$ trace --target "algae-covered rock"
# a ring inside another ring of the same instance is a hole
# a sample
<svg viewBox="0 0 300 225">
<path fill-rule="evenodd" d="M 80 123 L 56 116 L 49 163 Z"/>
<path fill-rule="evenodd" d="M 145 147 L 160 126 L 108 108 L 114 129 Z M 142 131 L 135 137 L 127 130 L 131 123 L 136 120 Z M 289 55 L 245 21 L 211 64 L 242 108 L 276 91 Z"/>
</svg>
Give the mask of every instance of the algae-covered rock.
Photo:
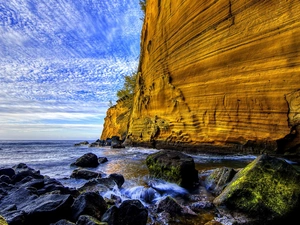
<svg viewBox="0 0 300 225">
<path fill-rule="evenodd" d="M 300 198 L 300 178 L 299 173 L 295 170 L 293 166 L 289 164 L 284 160 L 266 155 L 261 155 L 246 167 L 237 173 L 233 179 L 222 192 L 213 202 L 217 207 L 224 206 L 232 212 L 233 211 L 244 213 L 254 220 L 251 224 L 278 224 L 281 220 L 286 221 L 293 218 L 293 214 L 298 210 L 299 212 Z"/>
<path fill-rule="evenodd" d="M 198 172 L 195 168 L 195 164 L 193 158 L 184 154 L 180 152 L 170 151 L 161 151 L 156 153 L 152 154 L 147 157 L 146 162 L 148 168 L 151 176 L 163 179 L 167 181 L 174 182 L 183 187 L 193 187 L 198 181 Z"/>
<path fill-rule="evenodd" d="M 0 225 L 8 225 L 5 219 L 0 215 Z"/>
</svg>

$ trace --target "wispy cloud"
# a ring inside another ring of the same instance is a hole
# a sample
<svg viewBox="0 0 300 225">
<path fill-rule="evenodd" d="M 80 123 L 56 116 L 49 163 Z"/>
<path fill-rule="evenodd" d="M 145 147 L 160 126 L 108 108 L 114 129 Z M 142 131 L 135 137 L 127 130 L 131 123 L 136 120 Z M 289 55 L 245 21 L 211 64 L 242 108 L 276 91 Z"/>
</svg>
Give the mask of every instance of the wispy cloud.
<svg viewBox="0 0 300 225">
<path fill-rule="evenodd" d="M 103 1 L 95 0 L 84 1 L 80 0 L 16 0 L 0 1 L 0 58 L 0 124 L 1 128 L 0 139 L 44 139 L 67 138 L 92 135 L 96 138 L 100 137 L 104 117 L 110 100 L 114 102 L 116 98 L 116 91 L 122 87 L 124 76 L 132 73 L 137 69 L 139 52 L 141 21 L 141 12 L 139 8 L 138 0 L 107 0 Z"/>
</svg>

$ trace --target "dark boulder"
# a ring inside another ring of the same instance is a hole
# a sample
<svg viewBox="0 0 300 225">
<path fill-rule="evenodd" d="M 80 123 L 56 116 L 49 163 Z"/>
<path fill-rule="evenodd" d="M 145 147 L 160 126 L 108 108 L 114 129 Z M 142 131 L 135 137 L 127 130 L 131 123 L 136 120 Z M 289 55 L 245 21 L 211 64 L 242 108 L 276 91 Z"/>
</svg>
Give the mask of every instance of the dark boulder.
<svg viewBox="0 0 300 225">
<path fill-rule="evenodd" d="M 100 165 L 101 164 L 106 162 L 109 160 L 105 157 L 98 157 L 98 161 Z"/>
<path fill-rule="evenodd" d="M 108 176 L 108 179 L 113 179 L 115 181 L 119 188 L 122 188 L 120 187 L 124 184 L 125 180 L 123 175 L 122 174 L 118 174 L 115 173 L 111 174 Z"/>
<path fill-rule="evenodd" d="M 49 224 L 52 225 L 75 225 L 75 223 L 73 223 L 65 219 L 62 219 L 60 220 L 55 223 Z"/>
<path fill-rule="evenodd" d="M 77 197 L 74 202 L 71 208 L 72 208 L 72 218 L 75 222 L 79 217 L 81 215 L 88 215 L 96 218 L 97 219 L 101 219 L 101 217 L 105 212 L 107 209 L 107 204 L 103 198 L 102 196 L 95 192 L 86 192 Z"/>
<path fill-rule="evenodd" d="M 230 214 L 237 212 L 244 214 L 246 219 L 250 221 L 248 224 L 281 224 L 291 222 L 296 216 L 300 209 L 300 175 L 296 169 L 285 161 L 281 159 L 265 155 L 261 155 L 243 169 L 238 172 L 230 183 L 226 187 L 220 195 L 214 199 L 213 203 L 220 209 L 226 209 L 230 210 Z"/>
<path fill-rule="evenodd" d="M 15 175 L 15 170 L 11 168 L 0 168 L 0 176 L 3 175 L 5 175 L 11 178 Z"/>
<path fill-rule="evenodd" d="M 101 222 L 95 218 L 91 216 L 87 215 L 81 215 L 76 223 L 76 225 L 108 225 L 107 223 L 103 222 Z"/>
<path fill-rule="evenodd" d="M 89 145 L 89 142 L 88 141 L 84 141 L 79 143 L 74 144 L 74 146 L 80 146 Z"/>
<path fill-rule="evenodd" d="M 97 167 L 99 165 L 98 158 L 94 153 L 87 153 L 85 154 L 76 160 L 72 165 L 80 167 Z"/>
<path fill-rule="evenodd" d="M 169 196 L 167 196 L 167 197 L 158 202 L 157 208 L 157 212 L 159 213 L 164 211 L 165 212 L 169 213 L 172 216 L 180 215 L 183 209 L 181 205 L 177 203 L 177 201 L 173 198 Z"/>
<path fill-rule="evenodd" d="M 85 179 L 87 180 L 95 178 L 101 178 L 101 173 L 99 173 L 92 171 L 84 169 L 75 169 L 72 173 L 70 177 L 72 178 L 79 179 Z"/>
<path fill-rule="evenodd" d="M 125 148 L 124 144 L 123 146 L 123 142 L 124 141 L 120 140 L 119 136 L 113 136 L 111 139 L 111 148 Z"/>
<path fill-rule="evenodd" d="M 199 181 L 198 176 L 198 172 L 195 168 L 195 164 L 193 158 L 184 154 L 180 152 L 174 151 L 161 151 L 156 153 L 152 154 L 147 157 L 146 162 L 148 168 L 151 176 L 158 178 L 164 179 L 164 180 L 176 183 L 182 187 L 189 188 L 193 187 L 198 184 Z"/>
<path fill-rule="evenodd" d="M 147 210 L 139 200 L 125 200 L 119 207 L 113 206 L 103 215 L 101 220 L 108 223 L 110 225 L 144 225 L 147 223 L 148 217 L 148 212 Z"/>
</svg>

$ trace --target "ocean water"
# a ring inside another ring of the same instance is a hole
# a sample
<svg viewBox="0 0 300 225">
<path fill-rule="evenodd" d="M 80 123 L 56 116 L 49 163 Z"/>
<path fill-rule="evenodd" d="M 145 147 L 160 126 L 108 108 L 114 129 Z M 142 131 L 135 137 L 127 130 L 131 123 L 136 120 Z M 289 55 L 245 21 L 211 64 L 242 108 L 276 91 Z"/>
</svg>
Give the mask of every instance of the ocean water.
<svg viewBox="0 0 300 225">
<path fill-rule="evenodd" d="M 123 175 L 126 181 L 124 185 L 133 186 L 141 184 L 143 177 L 148 175 L 148 170 L 144 161 L 148 155 L 158 151 L 157 149 L 139 148 L 112 149 L 109 147 L 102 147 L 74 146 L 78 141 L 68 141 L 0 141 L 0 167 L 11 167 L 20 163 L 24 163 L 36 170 L 40 170 L 41 174 L 57 179 L 68 186 L 80 186 L 81 184 L 78 180 L 68 179 L 75 168 L 69 165 L 77 160 L 76 159 L 86 153 L 91 152 L 95 154 L 99 157 L 106 157 L 108 162 L 101 164 L 96 168 L 90 168 L 91 170 L 101 172 L 108 175 L 112 173 L 119 173 Z M 196 154 L 191 156 L 195 159 L 196 169 L 201 170 L 205 170 L 223 166 L 227 166 L 235 168 L 243 167 L 257 157 L 250 155 L 237 155 L 225 156 Z"/>
</svg>

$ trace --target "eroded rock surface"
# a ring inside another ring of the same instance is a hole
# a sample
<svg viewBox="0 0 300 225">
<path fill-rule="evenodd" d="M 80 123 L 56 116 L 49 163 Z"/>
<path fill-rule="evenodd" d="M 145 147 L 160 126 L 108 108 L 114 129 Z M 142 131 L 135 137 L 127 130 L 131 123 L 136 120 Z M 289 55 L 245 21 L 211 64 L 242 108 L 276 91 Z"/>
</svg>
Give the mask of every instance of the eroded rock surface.
<svg viewBox="0 0 300 225">
<path fill-rule="evenodd" d="M 251 1 L 235 0 L 203 1 L 147 0 L 147 5 L 141 40 L 142 46 L 135 98 L 131 115 L 126 143 L 161 148 L 185 148 L 211 152 L 216 150 L 215 145 L 223 152 L 245 152 L 260 153 L 266 151 L 274 151 L 299 153 L 300 137 L 299 119 L 300 89 L 299 79 L 300 65 L 300 5 L 299 1 Z M 108 113 L 105 126 L 106 128 L 109 118 L 120 118 L 123 112 L 113 116 Z M 277 141 L 292 133 L 292 138 L 286 139 L 278 145 Z M 122 126 L 116 119 L 110 119 L 113 126 Z"/>
</svg>

